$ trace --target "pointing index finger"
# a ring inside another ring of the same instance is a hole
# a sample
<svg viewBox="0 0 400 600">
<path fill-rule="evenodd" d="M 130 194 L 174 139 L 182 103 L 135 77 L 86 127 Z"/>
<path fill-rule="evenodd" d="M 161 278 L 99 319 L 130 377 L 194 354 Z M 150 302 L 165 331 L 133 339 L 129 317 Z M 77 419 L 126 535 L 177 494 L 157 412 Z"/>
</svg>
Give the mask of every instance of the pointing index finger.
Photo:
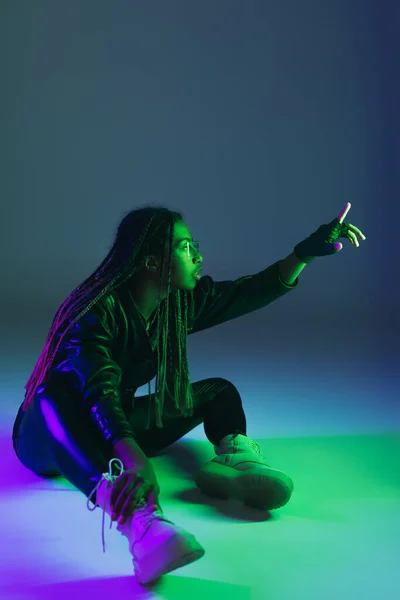
<svg viewBox="0 0 400 600">
<path fill-rule="evenodd" d="M 339 223 L 342 224 L 346 217 L 351 207 L 351 202 L 347 203 L 339 215 L 338 218 Z"/>
</svg>

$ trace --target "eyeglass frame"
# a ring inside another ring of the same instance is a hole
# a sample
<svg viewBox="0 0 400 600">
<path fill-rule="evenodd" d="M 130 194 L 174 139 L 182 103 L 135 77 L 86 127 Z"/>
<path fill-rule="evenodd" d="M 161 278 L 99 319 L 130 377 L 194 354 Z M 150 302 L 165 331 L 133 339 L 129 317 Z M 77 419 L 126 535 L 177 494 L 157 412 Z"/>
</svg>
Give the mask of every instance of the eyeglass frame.
<svg viewBox="0 0 400 600">
<path fill-rule="evenodd" d="M 200 255 L 199 248 L 199 241 L 193 240 L 193 242 L 187 241 L 186 242 L 185 240 L 186 248 L 182 248 L 187 251 L 188 259 L 190 259 L 191 258 L 189 248 L 193 246 L 196 253 L 193 257 L 199 255 Z"/>
</svg>

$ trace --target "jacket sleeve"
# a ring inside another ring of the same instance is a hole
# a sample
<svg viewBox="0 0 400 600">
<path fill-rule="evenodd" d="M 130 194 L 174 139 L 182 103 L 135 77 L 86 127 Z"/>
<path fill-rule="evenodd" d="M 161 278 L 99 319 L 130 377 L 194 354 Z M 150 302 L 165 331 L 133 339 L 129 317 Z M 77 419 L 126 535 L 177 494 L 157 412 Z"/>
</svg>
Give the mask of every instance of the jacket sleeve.
<svg viewBox="0 0 400 600">
<path fill-rule="evenodd" d="M 296 288 L 299 282 L 298 277 L 292 285 L 284 283 L 280 276 L 278 266 L 278 261 L 264 270 L 256 274 L 242 277 L 236 280 L 222 281 L 215 281 L 209 276 L 204 276 L 198 283 L 193 292 L 189 333 L 194 333 L 207 329 L 252 312 L 264 307 Z"/>
<path fill-rule="evenodd" d="M 122 376 L 122 370 L 113 358 L 113 348 L 115 344 L 117 333 L 117 327 L 115 317 L 115 302 L 111 295 L 97 303 L 77 322 L 68 330 L 58 351 L 60 359 L 55 370 L 59 373 L 66 375 L 71 379 L 74 387 L 82 397 L 82 401 L 97 429 L 105 441 L 112 446 L 123 437 L 134 438 L 132 430 L 121 405 L 120 388 Z"/>
</svg>

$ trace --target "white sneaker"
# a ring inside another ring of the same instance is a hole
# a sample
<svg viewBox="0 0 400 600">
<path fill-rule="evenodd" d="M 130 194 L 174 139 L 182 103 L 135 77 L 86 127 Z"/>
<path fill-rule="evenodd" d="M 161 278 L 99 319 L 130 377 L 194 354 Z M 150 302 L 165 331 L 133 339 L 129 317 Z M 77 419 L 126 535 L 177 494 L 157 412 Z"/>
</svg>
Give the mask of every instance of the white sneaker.
<svg viewBox="0 0 400 600">
<path fill-rule="evenodd" d="M 127 538 L 137 581 L 142 584 L 147 584 L 174 570 L 200 559 L 205 553 L 204 549 L 192 534 L 165 517 L 161 508 L 156 506 L 151 502 L 143 498 L 131 517 L 126 520 L 124 524 L 117 524 L 117 530 Z M 112 464 L 115 460 L 119 465 L 122 473 L 124 469 L 122 462 L 118 459 L 112 459 L 109 463 L 109 473 L 104 473 L 102 478 L 87 500 L 87 508 L 92 511 L 99 505 L 103 510 L 103 522 L 102 533 L 103 549 L 105 553 L 104 530 L 104 517 L 105 511 L 111 515 L 110 502 L 110 493 L 113 485 L 119 475 L 112 475 Z M 90 508 L 89 503 L 91 496 L 96 491 L 96 503 L 94 508 Z"/>
</svg>

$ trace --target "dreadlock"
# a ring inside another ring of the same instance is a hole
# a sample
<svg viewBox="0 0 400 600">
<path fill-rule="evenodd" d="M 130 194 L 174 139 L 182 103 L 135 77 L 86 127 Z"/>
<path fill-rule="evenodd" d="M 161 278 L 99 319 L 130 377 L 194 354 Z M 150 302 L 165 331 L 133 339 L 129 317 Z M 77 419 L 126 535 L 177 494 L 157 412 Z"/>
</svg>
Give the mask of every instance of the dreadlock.
<svg viewBox="0 0 400 600">
<path fill-rule="evenodd" d="M 113 245 L 107 256 L 96 270 L 68 296 L 56 313 L 49 331 L 44 348 L 25 387 L 26 393 L 22 407 L 25 411 L 30 404 L 38 387 L 45 379 L 49 371 L 53 367 L 58 350 L 69 329 L 77 322 L 102 298 L 128 281 L 141 267 L 144 256 L 150 253 L 161 257 L 162 263 L 156 318 L 157 322 L 155 344 L 158 350 L 158 363 L 155 394 L 156 408 L 156 425 L 161 428 L 163 410 L 166 392 L 170 395 L 176 407 L 185 416 L 191 416 L 193 411 L 193 399 L 187 355 L 188 303 L 188 292 L 180 290 L 171 291 L 172 247 L 174 223 L 184 220 L 182 214 L 162 206 L 147 205 L 127 213 L 118 226 Z M 161 296 L 166 254 L 168 258 L 168 283 L 164 311 L 161 311 Z M 149 381 L 149 414 L 146 429 L 149 429 L 150 417 L 151 390 Z M 181 310 L 182 306 L 183 295 L 183 323 Z M 165 246 L 168 239 L 168 250 Z M 172 392 L 168 386 L 172 384 Z"/>
</svg>

